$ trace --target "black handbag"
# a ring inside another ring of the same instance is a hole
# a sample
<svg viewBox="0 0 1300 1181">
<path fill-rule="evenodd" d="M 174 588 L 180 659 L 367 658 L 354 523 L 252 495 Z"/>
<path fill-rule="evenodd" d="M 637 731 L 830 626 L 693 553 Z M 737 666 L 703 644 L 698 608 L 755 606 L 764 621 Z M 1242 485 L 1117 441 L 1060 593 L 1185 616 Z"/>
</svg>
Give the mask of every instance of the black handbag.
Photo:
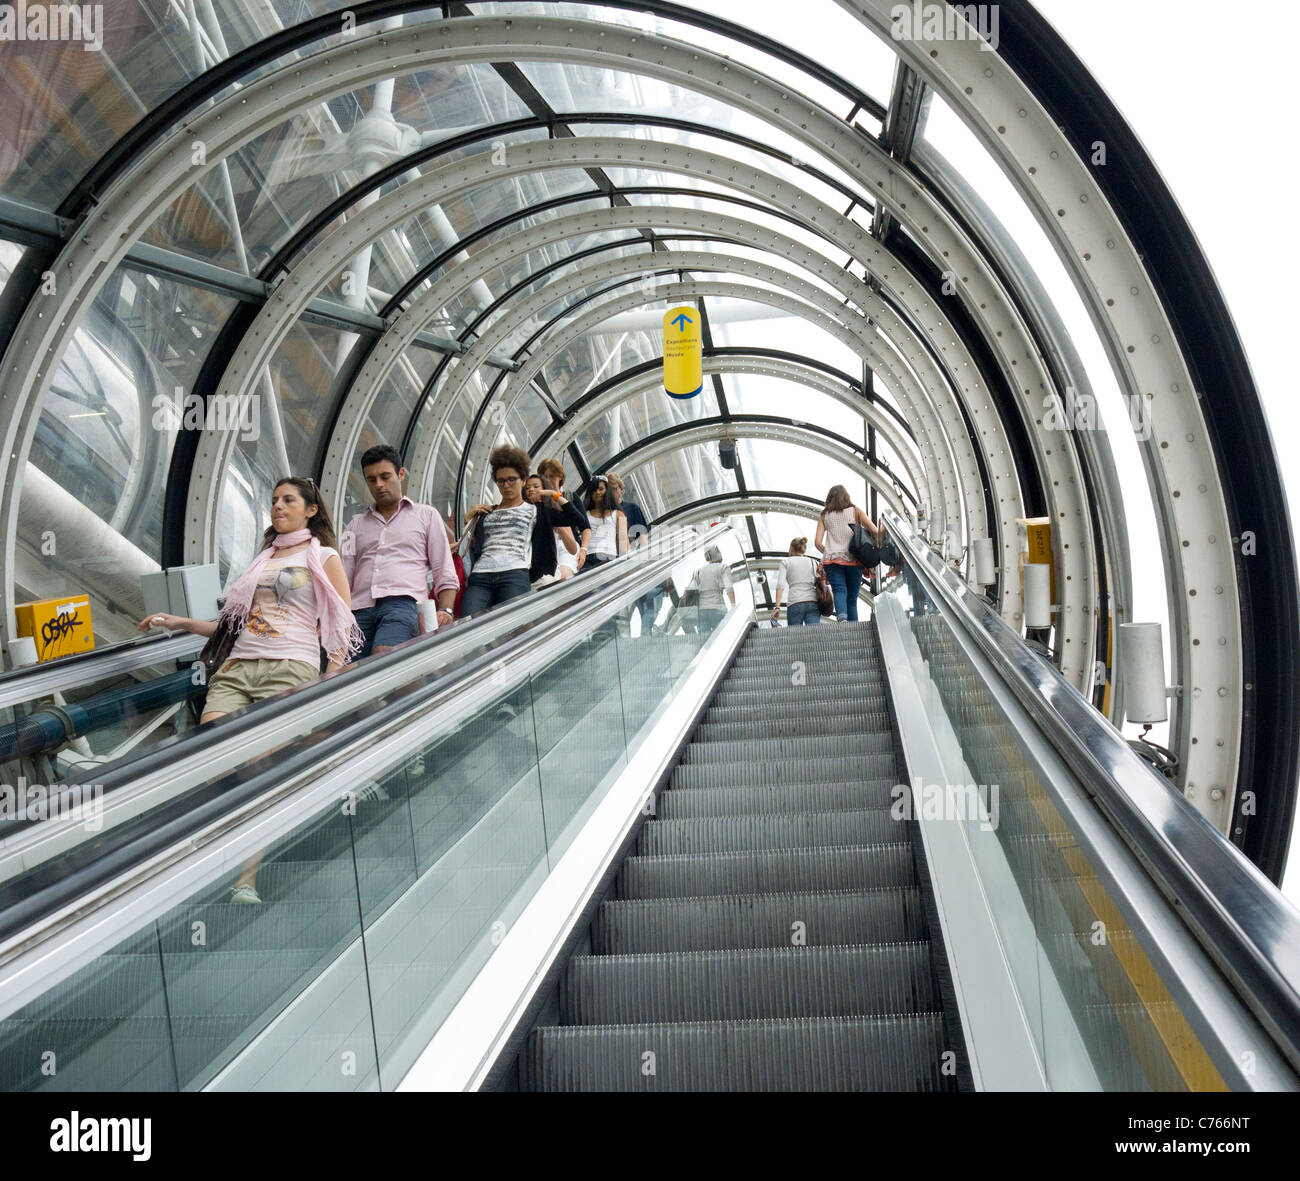
<svg viewBox="0 0 1300 1181">
<path fill-rule="evenodd" d="M 852 534 L 848 549 L 851 556 L 867 569 L 871 569 L 881 562 L 881 551 L 865 527 L 855 522 L 852 526 Z"/>
<path fill-rule="evenodd" d="M 231 626 L 227 620 L 219 619 L 215 633 L 208 639 L 200 652 L 199 659 L 204 666 L 206 680 L 210 680 L 229 658 L 236 640 L 242 628 Z"/>
</svg>

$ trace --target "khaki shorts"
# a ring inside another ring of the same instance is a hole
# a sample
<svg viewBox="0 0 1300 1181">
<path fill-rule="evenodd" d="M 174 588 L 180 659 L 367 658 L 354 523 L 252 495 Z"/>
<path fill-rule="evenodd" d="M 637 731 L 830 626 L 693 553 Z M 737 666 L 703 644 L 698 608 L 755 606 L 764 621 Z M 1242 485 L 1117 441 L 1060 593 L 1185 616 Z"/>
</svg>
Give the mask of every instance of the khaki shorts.
<svg viewBox="0 0 1300 1181">
<path fill-rule="evenodd" d="M 302 661 L 290 659 L 234 659 L 226 662 L 209 682 L 206 699 L 203 709 L 204 713 L 228 713 L 276 694 L 316 680 L 320 675 L 318 667 Z"/>
</svg>

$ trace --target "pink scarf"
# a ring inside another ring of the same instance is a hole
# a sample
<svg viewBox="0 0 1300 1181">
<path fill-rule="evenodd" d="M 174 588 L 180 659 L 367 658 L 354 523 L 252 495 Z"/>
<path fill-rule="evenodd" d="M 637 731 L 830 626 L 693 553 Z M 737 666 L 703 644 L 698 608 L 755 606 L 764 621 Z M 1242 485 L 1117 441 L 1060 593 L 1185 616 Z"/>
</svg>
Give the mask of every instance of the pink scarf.
<svg viewBox="0 0 1300 1181">
<path fill-rule="evenodd" d="M 314 584 L 322 645 L 332 661 L 345 663 L 363 647 L 364 637 L 351 611 L 325 573 L 320 542 L 306 527 L 296 531 L 277 534 L 270 546 L 259 553 L 245 572 L 229 589 L 220 618 L 236 629 L 242 629 L 247 619 L 261 571 L 276 549 L 294 546 L 310 539 L 311 544 L 305 555 Z"/>
</svg>

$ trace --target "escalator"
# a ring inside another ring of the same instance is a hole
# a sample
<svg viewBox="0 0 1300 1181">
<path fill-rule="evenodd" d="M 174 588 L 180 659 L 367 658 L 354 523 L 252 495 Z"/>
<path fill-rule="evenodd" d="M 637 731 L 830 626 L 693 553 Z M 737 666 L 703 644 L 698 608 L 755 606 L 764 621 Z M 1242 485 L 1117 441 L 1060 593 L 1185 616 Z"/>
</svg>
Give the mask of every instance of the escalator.
<svg viewBox="0 0 1300 1181">
<path fill-rule="evenodd" d="M 821 629 L 752 630 L 688 746 L 617 878 L 616 897 L 601 904 L 589 931 L 589 952 L 571 957 L 559 989 L 559 1024 L 535 1028 L 521 1060 L 521 1087 L 527 1090 L 864 1090 L 931 1091 L 956 1089 L 958 1046 L 951 1001 L 945 1018 L 939 966 L 922 891 L 914 826 L 891 817 L 892 789 L 905 782 L 874 627 L 866 622 Z"/>
<path fill-rule="evenodd" d="M 174 738 L 106 770 L 104 824 L 93 832 L 67 820 L 30 824 L 0 849 L 0 1090 L 374 1089 L 410 1061 L 474 964 L 492 948 L 492 926 L 508 920 L 580 830 L 603 785 L 619 774 L 637 728 L 669 699 L 713 638 L 695 613 L 675 605 L 713 543 L 741 555 L 730 530 L 721 528 L 497 610 L 182 737 Z M 224 847 L 240 816 L 252 831 L 278 802 L 281 834 Z M 659 635 L 633 624 L 638 602 L 651 590 L 665 591 Z M 258 858 L 255 905 L 234 902 L 231 888 L 250 855 Z M 169 867 L 173 881 L 154 883 L 157 866 Z M 202 872 L 188 868 L 208 853 Z"/>
<path fill-rule="evenodd" d="M 188 734 L 173 737 L 105 771 L 103 825 L 48 820 L 0 842 L 0 1087 L 49 1091 L 208 1090 L 1300 1090 L 1300 918 L 1254 870 L 898 519 L 888 520 L 905 556 L 903 577 L 881 589 L 868 622 L 786 630 L 756 629 L 751 575 L 729 526 L 689 534 Z M 731 572 L 731 603 L 719 622 L 680 605 L 715 545 Z M 231 887 L 256 863 L 257 904 L 235 902 Z M 653 621 L 639 606 L 664 592 Z"/>
<path fill-rule="evenodd" d="M 258 906 L 232 902 L 231 878 L 202 891 L 143 937 L 135 936 L 72 976 L 53 994 L 0 1025 L 0 1065 L 22 1071 L 0 1074 L 0 1091 L 40 1087 L 41 1048 L 57 1047 L 60 1089 L 94 1091 L 183 1089 L 223 1068 L 250 1032 L 262 1029 L 345 952 L 355 933 L 358 906 L 365 917 L 383 914 L 410 886 L 413 849 L 423 862 L 436 866 L 460 838 L 512 801 L 502 787 L 527 773 L 529 753 L 517 739 L 508 699 L 425 753 L 439 773 L 430 775 L 422 757 L 408 761 L 355 799 L 355 816 L 336 808 L 279 845 L 257 870 Z M 494 866 L 475 880 L 457 881 L 458 919 L 464 923 L 477 891 L 490 899 L 516 887 L 525 867 L 519 861 Z M 608 660 L 608 637 L 600 637 L 590 650 L 573 653 L 556 665 L 557 683 L 577 689 Z M 558 692 L 537 703 L 536 723 L 550 729 L 572 703 Z M 548 815 L 560 826 L 582 801 L 557 792 Z M 395 1003 L 376 973 L 369 982 L 377 1000 Z M 386 980 L 387 988 L 412 990 L 412 980 Z M 428 974 L 435 983 L 446 965 L 435 962 Z"/>
</svg>

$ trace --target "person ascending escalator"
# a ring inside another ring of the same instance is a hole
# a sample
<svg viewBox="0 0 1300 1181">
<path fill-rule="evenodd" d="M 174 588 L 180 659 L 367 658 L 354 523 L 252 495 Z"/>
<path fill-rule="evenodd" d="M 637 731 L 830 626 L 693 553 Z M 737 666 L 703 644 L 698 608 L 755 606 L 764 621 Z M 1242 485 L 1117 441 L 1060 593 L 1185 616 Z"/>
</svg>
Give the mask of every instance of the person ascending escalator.
<svg viewBox="0 0 1300 1181">
<path fill-rule="evenodd" d="M 859 525 L 878 542 L 881 533 L 864 511 L 854 506 L 844 485 L 835 485 L 829 490 L 817 526 L 814 545 L 823 555 L 823 568 L 833 591 L 836 617 L 839 622 L 858 620 L 858 597 L 864 568 L 851 552 L 854 525 Z"/>
</svg>

